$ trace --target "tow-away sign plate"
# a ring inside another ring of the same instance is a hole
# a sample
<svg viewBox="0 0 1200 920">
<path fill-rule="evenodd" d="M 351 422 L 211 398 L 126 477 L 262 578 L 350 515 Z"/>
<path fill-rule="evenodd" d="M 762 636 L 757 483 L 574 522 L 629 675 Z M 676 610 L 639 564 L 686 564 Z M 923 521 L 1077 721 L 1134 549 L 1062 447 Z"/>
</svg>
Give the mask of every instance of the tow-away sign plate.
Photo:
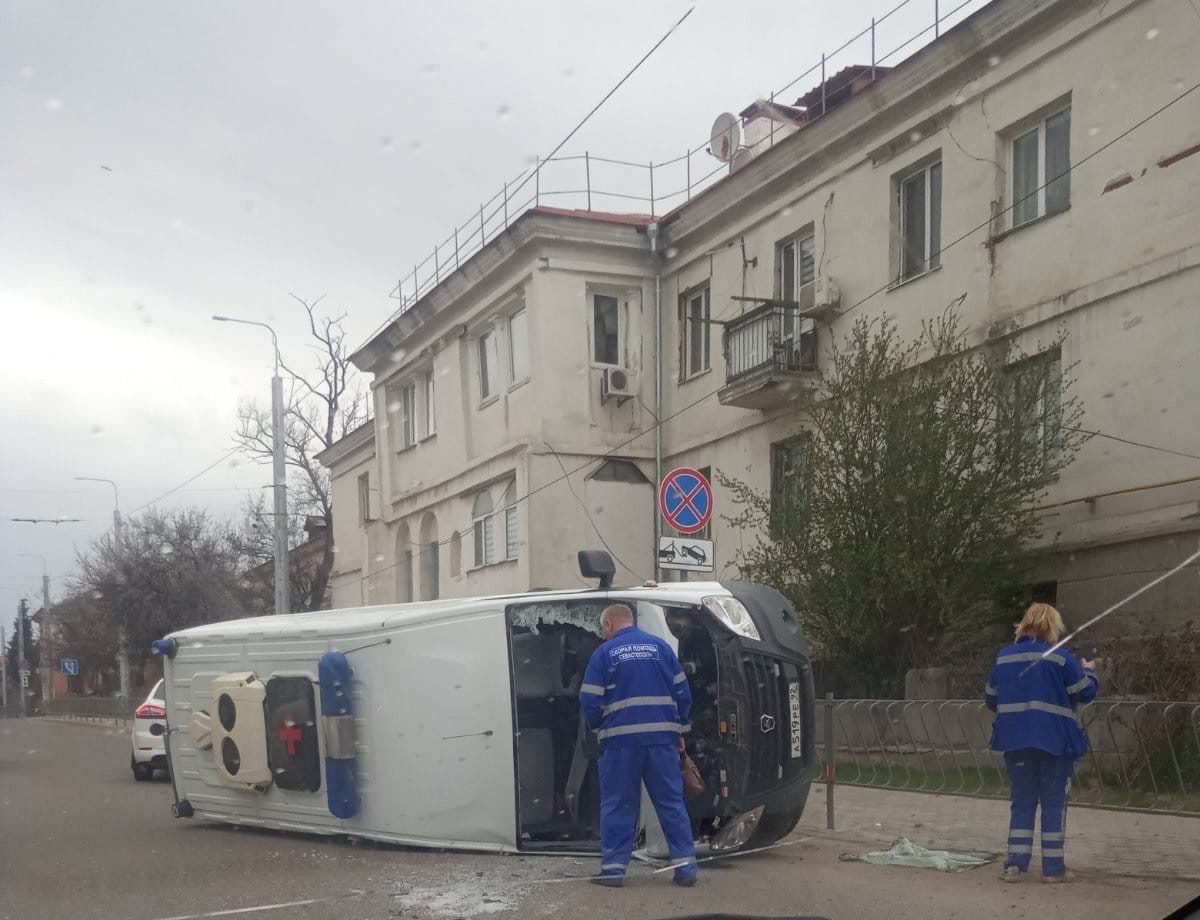
<svg viewBox="0 0 1200 920">
<path fill-rule="evenodd" d="M 714 571 L 713 557 L 714 553 L 714 541 L 689 537 L 673 537 L 663 536 L 659 540 L 658 563 L 660 568 L 709 573 Z"/>
</svg>

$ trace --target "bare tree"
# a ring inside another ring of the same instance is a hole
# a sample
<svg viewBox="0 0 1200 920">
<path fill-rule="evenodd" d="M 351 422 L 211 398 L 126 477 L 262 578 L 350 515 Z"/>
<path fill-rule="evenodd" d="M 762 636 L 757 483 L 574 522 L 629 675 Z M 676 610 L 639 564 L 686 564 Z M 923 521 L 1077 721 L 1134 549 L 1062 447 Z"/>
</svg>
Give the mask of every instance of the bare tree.
<svg viewBox="0 0 1200 920">
<path fill-rule="evenodd" d="M 324 517 L 328 536 L 322 556 L 310 578 L 306 579 L 307 589 L 293 601 L 304 611 L 321 608 L 334 561 L 332 501 L 328 474 L 315 457 L 369 418 L 369 403 L 363 387 L 355 380 L 344 328 L 345 313 L 330 315 L 316 312 L 324 295 L 308 301 L 293 294 L 289 295 L 305 310 L 312 342 L 310 346 L 318 354 L 314 369 L 307 375 L 295 369 L 296 365 L 280 360 L 286 389 L 284 423 L 286 463 L 294 473 L 290 478 L 289 492 L 295 497 L 293 507 L 305 513 Z M 250 400 L 239 407 L 235 442 L 246 456 L 268 465 L 272 459 L 272 430 L 270 409 Z"/>
</svg>

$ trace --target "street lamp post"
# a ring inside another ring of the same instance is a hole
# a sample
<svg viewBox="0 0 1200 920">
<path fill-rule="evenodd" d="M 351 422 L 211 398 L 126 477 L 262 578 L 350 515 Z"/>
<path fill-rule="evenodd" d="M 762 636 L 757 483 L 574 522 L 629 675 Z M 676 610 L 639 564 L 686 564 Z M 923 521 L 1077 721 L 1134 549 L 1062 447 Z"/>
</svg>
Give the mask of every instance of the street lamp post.
<svg viewBox="0 0 1200 920">
<path fill-rule="evenodd" d="M 41 630 L 43 659 L 46 679 L 42 685 L 43 700 L 53 699 L 53 657 L 50 653 L 50 644 L 48 640 L 52 631 L 50 604 L 50 582 L 47 562 L 44 555 L 33 553 L 18 553 L 20 557 L 41 559 L 43 569 L 42 580 L 43 618 Z"/>
<path fill-rule="evenodd" d="M 121 609 L 118 613 L 118 643 L 120 696 L 125 704 L 129 701 L 129 676 L 126 616 L 125 611 Z M 123 556 L 122 529 L 122 520 L 119 508 L 119 492 L 115 482 L 105 478 L 77 476 L 76 481 L 100 482 L 110 484 L 114 492 L 113 533 L 118 565 Z"/>
<path fill-rule="evenodd" d="M 271 382 L 272 404 L 273 487 L 274 501 L 274 566 L 275 614 L 290 613 L 288 565 L 288 533 L 286 473 L 284 443 L 284 415 L 282 382 L 279 371 L 281 363 L 277 336 L 274 329 L 266 323 L 217 315 L 213 315 L 212 320 L 260 327 L 267 329 L 271 336 L 274 350 L 274 374 Z"/>
</svg>

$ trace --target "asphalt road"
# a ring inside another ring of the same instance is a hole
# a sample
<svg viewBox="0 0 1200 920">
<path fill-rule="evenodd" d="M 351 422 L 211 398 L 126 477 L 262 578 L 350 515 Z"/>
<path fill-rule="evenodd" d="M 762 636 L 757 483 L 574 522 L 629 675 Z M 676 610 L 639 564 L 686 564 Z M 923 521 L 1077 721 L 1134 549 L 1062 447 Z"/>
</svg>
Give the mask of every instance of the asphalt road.
<svg viewBox="0 0 1200 920">
<path fill-rule="evenodd" d="M 225 917 L 252 920 L 349 920 L 400 917 L 406 920 L 450 920 L 461 917 L 651 920 L 723 911 L 739 916 L 861 918 L 1034 918 L 1161 917 L 1194 894 L 1195 883 L 1090 878 L 1069 886 L 1001 885 L 992 866 L 951 876 L 928 870 L 877 867 L 837 860 L 843 844 L 831 839 L 796 837 L 771 852 L 705 865 L 700 887 L 684 891 L 641 866 L 623 891 L 604 891 L 579 880 L 593 869 L 586 860 L 447 854 L 243 829 L 171 819 L 168 782 L 135 783 L 129 769 L 128 731 L 76 723 L 0 720 L 0 917 L 4 920 L 194 920 Z"/>
</svg>

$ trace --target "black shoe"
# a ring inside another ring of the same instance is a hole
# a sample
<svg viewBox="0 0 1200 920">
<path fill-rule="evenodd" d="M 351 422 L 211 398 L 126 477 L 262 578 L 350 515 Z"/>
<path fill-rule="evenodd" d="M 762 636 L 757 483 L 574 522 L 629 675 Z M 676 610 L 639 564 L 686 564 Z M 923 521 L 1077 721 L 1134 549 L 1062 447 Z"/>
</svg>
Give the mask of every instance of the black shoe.
<svg viewBox="0 0 1200 920">
<path fill-rule="evenodd" d="M 624 881 L 624 876 L 608 875 L 601 875 L 590 878 L 590 882 L 595 885 L 612 888 L 619 888 L 623 887 Z"/>
<path fill-rule="evenodd" d="M 673 883 L 681 887 L 694 887 L 697 883 L 698 879 L 696 875 L 692 874 L 693 875 L 677 875 L 673 877 Z"/>
</svg>

